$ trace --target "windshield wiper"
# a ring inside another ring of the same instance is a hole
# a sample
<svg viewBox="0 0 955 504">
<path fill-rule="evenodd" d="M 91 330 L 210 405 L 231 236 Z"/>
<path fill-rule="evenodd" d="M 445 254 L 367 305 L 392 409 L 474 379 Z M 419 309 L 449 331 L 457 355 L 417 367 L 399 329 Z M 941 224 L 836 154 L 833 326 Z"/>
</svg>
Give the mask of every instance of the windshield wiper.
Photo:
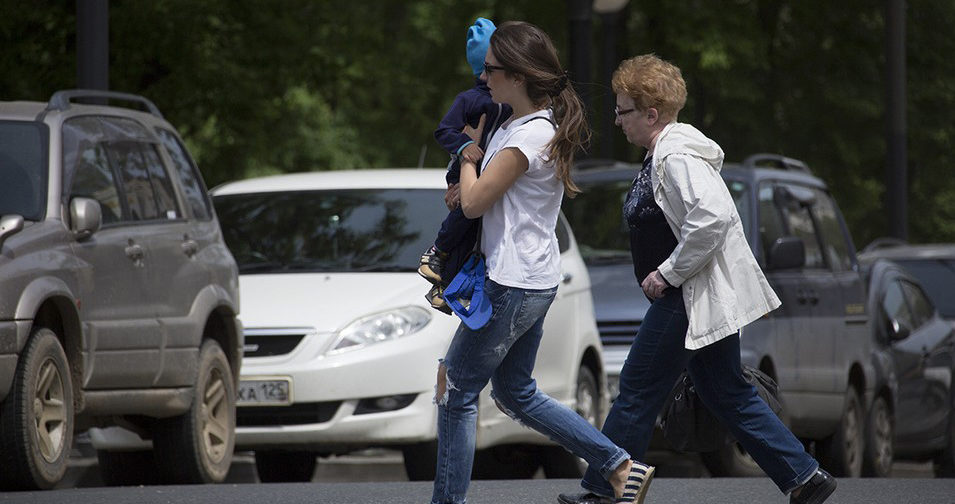
<svg viewBox="0 0 955 504">
<path fill-rule="evenodd" d="M 586 255 L 584 258 L 586 264 L 591 265 L 622 264 L 632 262 L 631 254 L 620 251 L 607 251 L 609 252 L 595 253 Z"/>
<path fill-rule="evenodd" d="M 264 261 L 266 262 L 249 263 L 239 264 L 239 273 L 247 273 L 269 271 L 279 271 L 283 269 L 283 264 L 273 261 Z"/>
</svg>

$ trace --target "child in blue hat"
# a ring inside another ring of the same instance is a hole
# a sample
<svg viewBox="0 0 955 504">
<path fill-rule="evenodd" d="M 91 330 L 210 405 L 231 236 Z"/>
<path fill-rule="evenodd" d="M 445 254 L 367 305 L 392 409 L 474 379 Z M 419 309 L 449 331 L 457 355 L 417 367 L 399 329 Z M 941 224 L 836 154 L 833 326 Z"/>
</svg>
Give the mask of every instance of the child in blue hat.
<svg viewBox="0 0 955 504">
<path fill-rule="evenodd" d="M 447 169 L 446 180 L 449 185 L 460 183 L 460 160 L 464 158 L 475 163 L 482 158 L 488 141 L 500 124 L 510 117 L 512 110 L 508 105 L 493 103 L 486 82 L 479 78 L 484 70 L 484 62 L 491 36 L 496 28 L 493 22 L 479 17 L 467 31 L 466 56 L 475 76 L 475 86 L 458 94 L 434 132 L 435 138 L 451 156 Z M 443 222 L 433 246 L 421 256 L 418 273 L 434 284 L 426 296 L 432 307 L 450 314 L 450 310 L 442 296 L 444 289 L 460 268 L 477 240 L 477 219 L 467 219 L 459 206 L 450 212 Z M 482 115 L 487 116 L 480 143 L 474 142 L 463 130 L 466 124 L 476 129 Z"/>
</svg>

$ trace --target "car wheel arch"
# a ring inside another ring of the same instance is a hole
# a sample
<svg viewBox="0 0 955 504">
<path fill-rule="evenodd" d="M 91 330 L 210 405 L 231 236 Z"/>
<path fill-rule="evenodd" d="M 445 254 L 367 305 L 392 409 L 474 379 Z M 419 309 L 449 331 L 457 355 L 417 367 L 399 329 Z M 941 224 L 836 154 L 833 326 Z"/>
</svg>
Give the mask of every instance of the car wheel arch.
<svg viewBox="0 0 955 504">
<path fill-rule="evenodd" d="M 216 341 L 224 352 L 232 370 L 234 382 L 237 387 L 241 367 L 242 351 L 241 352 L 242 337 L 235 323 L 236 315 L 229 306 L 218 306 L 208 314 L 202 335 L 202 341 L 209 339 Z"/>
<path fill-rule="evenodd" d="M 43 327 L 49 329 L 55 333 L 66 355 L 70 370 L 75 412 L 82 412 L 83 400 L 82 387 L 84 372 L 84 362 L 82 357 L 83 339 L 82 325 L 80 321 L 76 302 L 71 298 L 60 294 L 48 297 L 39 305 L 34 316 L 32 326 L 29 331 L 36 327 Z"/>
</svg>

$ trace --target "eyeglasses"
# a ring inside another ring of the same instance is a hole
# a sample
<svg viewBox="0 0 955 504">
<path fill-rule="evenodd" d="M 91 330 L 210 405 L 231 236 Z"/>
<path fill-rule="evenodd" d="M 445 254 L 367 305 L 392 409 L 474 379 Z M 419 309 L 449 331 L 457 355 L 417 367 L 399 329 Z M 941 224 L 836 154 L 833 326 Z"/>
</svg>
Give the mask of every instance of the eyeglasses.
<svg viewBox="0 0 955 504">
<path fill-rule="evenodd" d="M 490 76 L 494 71 L 498 71 L 498 70 L 502 71 L 506 70 L 506 68 L 502 66 L 492 65 L 485 61 L 484 64 L 485 72 Z"/>
<path fill-rule="evenodd" d="M 637 109 L 633 108 L 627 109 L 622 110 L 616 107 L 615 106 L 614 111 L 616 116 L 619 117 L 624 116 L 635 111 Z"/>
</svg>

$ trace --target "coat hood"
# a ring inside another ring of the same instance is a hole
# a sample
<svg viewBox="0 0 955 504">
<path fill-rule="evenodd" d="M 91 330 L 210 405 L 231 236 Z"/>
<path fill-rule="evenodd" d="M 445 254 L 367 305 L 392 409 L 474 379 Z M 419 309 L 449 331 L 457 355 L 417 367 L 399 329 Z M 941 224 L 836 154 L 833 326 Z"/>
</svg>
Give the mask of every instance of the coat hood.
<svg viewBox="0 0 955 504">
<path fill-rule="evenodd" d="M 718 144 L 707 137 L 692 125 L 674 122 L 666 126 L 659 136 L 654 150 L 653 161 L 654 165 L 659 167 L 667 156 L 674 154 L 690 155 L 701 159 L 718 172 L 722 169 L 724 153 Z"/>
</svg>

